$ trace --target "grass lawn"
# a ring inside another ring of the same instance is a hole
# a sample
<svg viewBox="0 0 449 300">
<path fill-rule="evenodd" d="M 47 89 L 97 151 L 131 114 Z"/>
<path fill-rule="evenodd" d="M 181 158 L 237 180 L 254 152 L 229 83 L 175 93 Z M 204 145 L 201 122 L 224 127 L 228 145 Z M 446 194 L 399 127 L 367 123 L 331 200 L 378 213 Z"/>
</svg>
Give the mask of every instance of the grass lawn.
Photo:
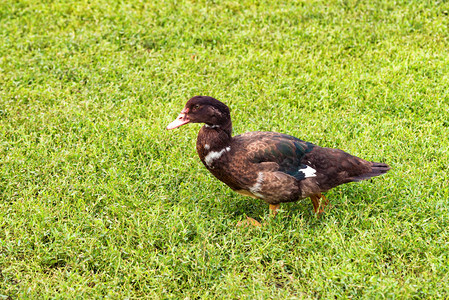
<svg viewBox="0 0 449 300">
<path fill-rule="evenodd" d="M 445 1 L 332 0 L 328 1 L 115 1 L 97 0 L 67 1 L 2 0 L 0 10 L 0 299 L 31 298 L 196 299 L 339 298 L 449 298 L 449 3 Z M 268 205 L 259 200 L 238 195 L 210 175 L 196 156 L 195 141 L 200 124 L 193 124 L 168 132 L 164 127 L 176 117 L 188 99 L 197 94 L 212 96 L 230 105 L 235 134 L 256 130 L 280 131 L 325 147 L 336 147 L 369 160 L 388 163 L 393 169 L 386 175 L 373 180 L 341 186 L 326 194 L 334 207 L 320 219 L 314 216 L 309 199 L 285 205 L 275 219 L 268 218 Z M 263 228 L 240 228 L 235 225 L 248 216 L 268 222 Z"/>
</svg>

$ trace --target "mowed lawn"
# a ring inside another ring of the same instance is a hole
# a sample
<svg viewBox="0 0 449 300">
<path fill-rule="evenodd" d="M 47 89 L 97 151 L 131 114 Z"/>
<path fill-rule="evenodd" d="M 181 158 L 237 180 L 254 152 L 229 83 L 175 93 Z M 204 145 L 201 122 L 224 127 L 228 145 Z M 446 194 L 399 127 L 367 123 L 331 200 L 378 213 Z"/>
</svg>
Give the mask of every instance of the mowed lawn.
<svg viewBox="0 0 449 300">
<path fill-rule="evenodd" d="M 326 1 L 111 1 L 101 0 L 63 1 L 2 0 L 0 10 L 0 299 L 96 298 L 129 299 L 245 299 L 358 298 L 413 299 L 449 297 L 449 3 L 445 1 L 332 0 Z M 392 169 L 387 175 L 368 181 L 340 186 L 326 194 L 334 207 L 320 218 L 315 217 L 309 199 L 285 205 L 275 219 L 269 217 L 266 203 L 236 194 L 216 179 L 202 166 L 195 151 L 195 138 L 201 125 L 191 124 L 169 132 L 164 129 L 179 113 L 187 100 L 194 95 L 210 95 L 230 105 L 235 134 L 256 130 L 283 132 L 325 147 L 336 147 L 369 160 L 388 163 Z M 235 226 L 248 215 L 266 223 L 262 229 Z"/>
</svg>

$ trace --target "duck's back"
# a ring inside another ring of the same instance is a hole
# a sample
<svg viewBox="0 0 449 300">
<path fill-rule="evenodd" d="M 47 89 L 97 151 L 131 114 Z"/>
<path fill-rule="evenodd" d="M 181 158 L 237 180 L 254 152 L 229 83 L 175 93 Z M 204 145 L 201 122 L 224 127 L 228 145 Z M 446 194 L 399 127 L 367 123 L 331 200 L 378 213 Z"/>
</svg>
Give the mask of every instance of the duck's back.
<svg viewBox="0 0 449 300">
<path fill-rule="evenodd" d="M 339 149 L 324 148 L 288 135 L 272 132 L 249 132 L 233 137 L 227 152 L 212 168 L 206 166 L 215 176 L 235 190 L 247 195 L 251 194 L 270 203 L 293 201 L 326 191 L 341 184 L 353 181 L 357 181 L 379 175 L 386 172 L 388 167 L 382 169 L 378 172 L 373 172 L 373 168 L 376 164 L 351 155 Z"/>
<path fill-rule="evenodd" d="M 283 172 L 298 179 L 303 179 L 303 174 L 299 170 L 303 164 L 302 161 L 305 155 L 313 150 L 317 146 L 311 143 L 303 141 L 295 137 L 289 135 L 273 132 L 263 132 L 258 131 L 246 133 L 233 137 L 232 142 L 238 152 L 237 156 L 241 156 L 245 160 L 247 164 L 252 164 L 261 165 L 261 168 L 269 163 L 273 163 L 272 167 L 274 171 L 274 164 L 277 165 L 275 170 Z"/>
</svg>

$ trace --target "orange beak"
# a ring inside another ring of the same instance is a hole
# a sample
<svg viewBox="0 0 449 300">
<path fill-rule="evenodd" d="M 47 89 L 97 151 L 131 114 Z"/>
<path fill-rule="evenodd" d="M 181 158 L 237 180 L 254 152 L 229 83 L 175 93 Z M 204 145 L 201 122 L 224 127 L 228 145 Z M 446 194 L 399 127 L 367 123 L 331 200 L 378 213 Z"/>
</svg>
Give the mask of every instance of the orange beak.
<svg viewBox="0 0 449 300">
<path fill-rule="evenodd" d="M 188 111 L 185 109 L 183 109 L 176 119 L 167 126 L 166 129 L 169 130 L 174 129 L 181 126 L 186 124 L 190 122 L 190 121 L 186 114 Z"/>
</svg>

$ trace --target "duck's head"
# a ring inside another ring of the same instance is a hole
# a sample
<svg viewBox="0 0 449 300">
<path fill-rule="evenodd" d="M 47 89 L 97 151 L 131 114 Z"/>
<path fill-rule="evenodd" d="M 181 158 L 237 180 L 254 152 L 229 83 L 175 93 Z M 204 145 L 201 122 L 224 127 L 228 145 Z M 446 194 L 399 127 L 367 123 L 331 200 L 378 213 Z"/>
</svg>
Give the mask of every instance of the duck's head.
<svg viewBox="0 0 449 300">
<path fill-rule="evenodd" d="M 204 123 L 211 128 L 217 128 L 230 124 L 230 112 L 228 107 L 223 103 L 209 96 L 195 96 L 189 100 L 177 118 L 167 126 L 167 130 L 173 129 L 189 123 Z"/>
</svg>

